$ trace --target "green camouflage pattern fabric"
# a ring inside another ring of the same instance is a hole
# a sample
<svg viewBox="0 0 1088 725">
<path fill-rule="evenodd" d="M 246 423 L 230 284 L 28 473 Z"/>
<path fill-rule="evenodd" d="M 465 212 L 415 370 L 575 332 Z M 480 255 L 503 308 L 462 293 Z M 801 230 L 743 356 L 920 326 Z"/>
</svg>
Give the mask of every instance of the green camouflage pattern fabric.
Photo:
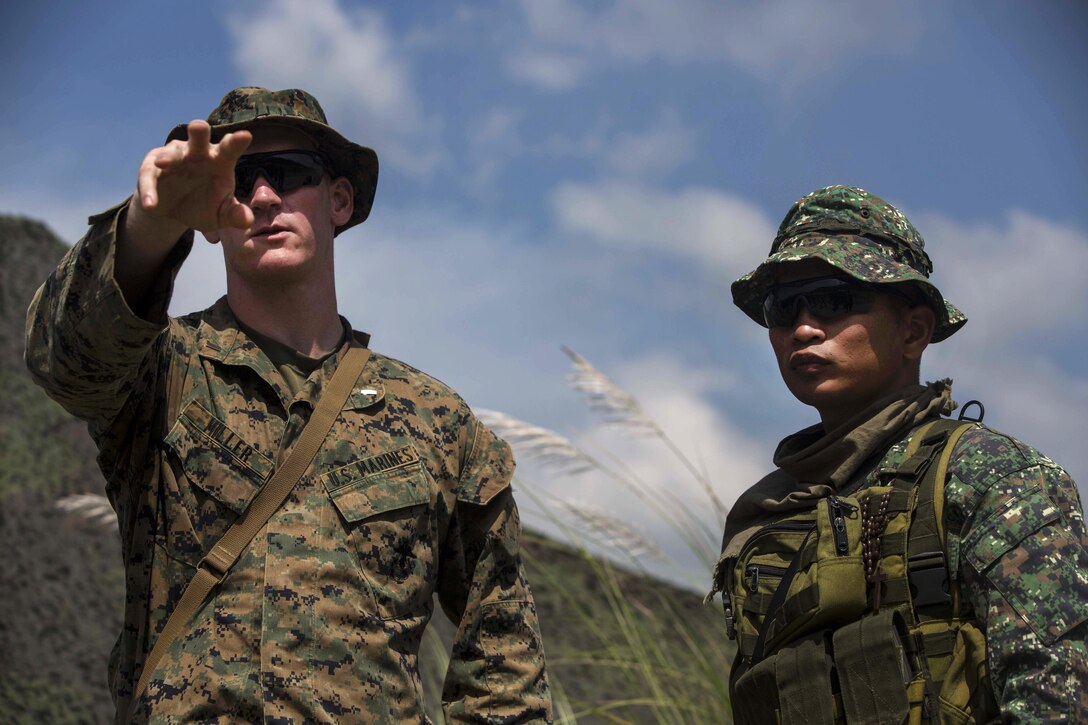
<svg viewBox="0 0 1088 725">
<path fill-rule="evenodd" d="M 239 328 L 224 299 L 206 311 L 175 319 L 165 315 L 174 275 L 192 244 L 191 232 L 177 247 L 158 283 L 147 320 L 132 315 L 111 276 L 119 211 L 92 218 L 93 227 L 39 290 L 28 315 L 27 364 L 35 378 L 55 400 L 89 424 L 121 530 L 126 581 L 125 623 L 108 666 L 119 722 L 132 722 L 417 723 L 426 721 L 417 653 L 436 597 L 452 621 L 459 624 L 442 696 L 448 721 L 483 723 L 548 722 L 551 708 L 536 610 L 519 555 L 519 515 L 509 488 L 514 465 L 510 447 L 478 421 L 451 389 L 404 363 L 373 353 L 321 451 L 280 509 L 241 557 L 236 567 L 151 674 L 148 692 L 131 703 L 144 660 L 201 558 L 241 513 L 290 450 L 348 345 L 332 356 L 292 395 L 270 360 Z"/>
<path fill-rule="evenodd" d="M 332 165 L 334 175 L 347 177 L 354 187 L 354 212 L 347 222 L 334 230 L 337 234 L 366 220 L 373 205 L 378 175 L 378 160 L 375 150 L 351 142 L 329 125 L 324 111 L 315 97 L 302 89 L 271 90 L 259 87 L 241 87 L 229 91 L 206 119 L 212 127 L 212 141 L 218 141 L 224 134 L 261 125 L 274 125 L 285 126 L 302 132 L 314 142 L 317 151 Z M 185 140 L 188 136 L 187 124 L 179 124 L 170 131 L 166 141 Z"/>
<path fill-rule="evenodd" d="M 862 189 L 842 185 L 828 187 L 812 192 L 795 202 L 782 222 L 767 258 L 755 270 L 735 281 L 731 288 L 734 303 L 758 324 L 765 326 L 762 303 L 774 281 L 773 268 L 777 265 L 813 258 L 820 259 L 854 278 L 871 283 L 910 283 L 923 294 L 938 316 L 932 342 L 942 341 L 962 327 L 968 321 L 964 314 L 944 298 L 929 278 L 933 268 L 921 235 L 900 211 L 882 199 Z"/>
<path fill-rule="evenodd" d="M 1009 436 L 980 425 L 964 433 L 950 459 L 945 494 L 944 523 L 951 576 L 986 636 L 987 660 L 995 699 L 1002 711 L 1002 723 L 1088 723 L 1088 594 L 1088 542 L 1081 503 L 1075 483 L 1060 466 L 1031 447 Z M 844 490 L 881 485 L 880 471 L 895 470 L 903 463 L 912 432 L 890 446 L 880 463 L 845 485 Z M 794 436 L 823 434 L 809 429 Z"/>
</svg>

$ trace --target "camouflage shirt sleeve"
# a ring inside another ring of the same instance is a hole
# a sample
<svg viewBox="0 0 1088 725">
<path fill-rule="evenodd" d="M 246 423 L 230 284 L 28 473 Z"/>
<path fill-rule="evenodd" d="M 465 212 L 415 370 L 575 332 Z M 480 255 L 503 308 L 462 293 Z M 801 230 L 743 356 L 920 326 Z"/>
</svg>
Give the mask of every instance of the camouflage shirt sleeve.
<svg viewBox="0 0 1088 725">
<path fill-rule="evenodd" d="M 473 418 L 470 451 L 463 465 L 454 513 L 442 551 L 442 571 L 438 585 L 439 600 L 451 620 L 458 624 L 443 692 L 444 712 L 447 722 L 500 723 L 552 722 L 551 703 L 534 600 L 524 572 L 519 549 L 520 523 L 510 486 L 514 463 L 510 446 Z"/>
<path fill-rule="evenodd" d="M 168 324 L 167 310 L 176 274 L 192 246 L 193 232 L 184 235 L 167 259 L 148 297 L 147 318 L 141 318 L 132 312 L 114 278 L 114 263 L 118 228 L 127 207 L 127 201 L 90 218 L 91 229 L 63 258 L 58 266 L 38 290 L 28 310 L 26 333 L 26 363 L 33 378 L 48 394 L 72 414 L 88 422 L 95 437 L 114 420 L 138 385 L 141 366 L 145 364 L 153 346 Z"/>
<path fill-rule="evenodd" d="M 973 608 L 986 633 L 991 682 L 1005 722 L 1088 722 L 1088 581 L 1088 547 L 1081 504 L 1075 483 L 1062 468 L 1035 450 L 1010 437 L 980 427 L 965 434 L 952 460 L 946 491 L 946 521 L 951 569 L 960 577 L 960 593 Z"/>
</svg>

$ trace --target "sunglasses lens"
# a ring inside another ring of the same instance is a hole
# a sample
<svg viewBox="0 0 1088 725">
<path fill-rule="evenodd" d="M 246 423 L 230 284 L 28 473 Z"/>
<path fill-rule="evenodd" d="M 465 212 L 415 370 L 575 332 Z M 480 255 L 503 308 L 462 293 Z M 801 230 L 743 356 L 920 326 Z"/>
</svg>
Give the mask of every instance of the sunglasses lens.
<svg viewBox="0 0 1088 725">
<path fill-rule="evenodd" d="M 780 297 L 772 290 L 765 298 L 763 308 L 765 322 L 768 327 L 777 327 L 790 325 L 797 315 L 799 298 L 795 295 L 785 298 Z"/>
<path fill-rule="evenodd" d="M 319 183 L 326 170 L 326 165 L 320 156 L 311 152 L 292 151 L 248 155 L 239 159 L 235 169 L 235 196 L 240 199 L 249 198 L 258 177 L 263 177 L 277 193 L 285 193 L 293 191 L 304 186 L 315 185 Z"/>
<path fill-rule="evenodd" d="M 771 290 L 765 298 L 763 308 L 765 321 L 768 327 L 789 326 L 795 321 L 801 304 L 820 322 L 830 322 L 851 314 L 868 312 L 875 300 L 875 294 L 864 287 L 839 278 L 822 278 L 798 284 L 781 285 Z"/>
<path fill-rule="evenodd" d="M 805 297 L 805 302 L 807 307 L 818 320 L 825 321 L 831 321 L 855 312 L 863 312 L 868 295 L 864 290 L 845 288 L 835 290 L 826 290 L 813 293 Z"/>
</svg>

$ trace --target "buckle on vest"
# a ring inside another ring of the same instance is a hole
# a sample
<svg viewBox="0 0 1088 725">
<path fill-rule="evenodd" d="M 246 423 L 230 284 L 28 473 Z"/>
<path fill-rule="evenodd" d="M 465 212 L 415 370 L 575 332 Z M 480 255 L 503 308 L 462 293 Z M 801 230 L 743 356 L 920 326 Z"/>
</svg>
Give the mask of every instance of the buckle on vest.
<svg viewBox="0 0 1088 725">
<path fill-rule="evenodd" d="M 949 586 L 949 580 L 945 558 L 942 551 L 919 553 L 908 558 L 907 565 L 912 604 L 917 608 L 935 605 L 950 605 L 952 601 Z"/>
<path fill-rule="evenodd" d="M 222 580 L 233 564 L 237 557 L 232 556 L 225 548 L 221 546 L 222 542 L 218 542 L 199 563 L 199 568 L 203 568 L 207 570 L 219 580 Z"/>
</svg>

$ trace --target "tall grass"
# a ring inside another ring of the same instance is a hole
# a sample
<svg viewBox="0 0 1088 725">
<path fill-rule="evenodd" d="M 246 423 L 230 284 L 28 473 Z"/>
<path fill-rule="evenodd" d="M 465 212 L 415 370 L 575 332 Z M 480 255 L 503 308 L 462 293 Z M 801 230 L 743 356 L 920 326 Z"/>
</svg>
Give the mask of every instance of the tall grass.
<svg viewBox="0 0 1088 725">
<path fill-rule="evenodd" d="M 545 562 L 532 561 L 537 590 L 545 586 L 564 601 L 569 616 L 577 618 L 584 630 L 594 634 L 579 647 L 566 648 L 557 654 L 547 645 L 551 634 L 544 622 L 550 672 L 580 680 L 585 677 L 616 683 L 624 695 L 615 698 L 598 691 L 594 700 L 585 700 L 568 687 L 562 702 L 565 713 L 559 722 L 587 721 L 621 723 L 718 723 L 728 720 L 728 668 L 733 652 L 721 631 L 707 631 L 705 617 L 692 617 L 691 604 L 677 589 L 646 590 L 644 578 L 632 576 L 632 571 L 645 575 L 645 559 L 669 559 L 659 545 L 639 530 L 607 513 L 556 496 L 544 488 L 519 477 L 519 494 L 528 496 L 555 528 L 563 532 L 596 576 L 597 601 L 586 600 L 584 582 L 575 586 Z M 679 470 L 694 481 L 705 498 L 692 507 L 659 481 L 648 480 L 609 451 L 594 456 L 564 436 L 495 411 L 478 411 L 481 419 L 514 447 L 520 460 L 534 460 L 556 475 L 577 476 L 597 472 L 629 492 L 685 544 L 702 569 L 701 583 L 709 585 L 710 574 L 717 557 L 727 509 L 708 479 L 633 397 L 577 353 L 563 347 L 573 365 L 568 379 L 606 426 L 620 429 L 624 434 L 653 440 L 671 455 Z"/>
</svg>

